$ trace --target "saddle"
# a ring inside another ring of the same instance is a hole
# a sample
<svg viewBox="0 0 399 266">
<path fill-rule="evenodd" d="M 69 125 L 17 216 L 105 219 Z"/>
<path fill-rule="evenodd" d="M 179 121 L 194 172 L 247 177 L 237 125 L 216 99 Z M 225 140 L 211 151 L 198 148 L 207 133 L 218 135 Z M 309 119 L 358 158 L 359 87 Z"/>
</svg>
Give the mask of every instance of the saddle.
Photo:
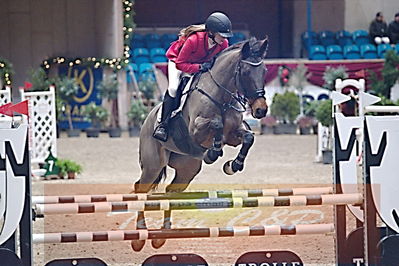
<svg viewBox="0 0 399 266">
<path fill-rule="evenodd" d="M 184 120 L 182 112 L 189 95 L 192 92 L 191 87 L 195 87 L 199 80 L 199 75 L 194 75 L 190 77 L 184 77 L 179 86 L 184 86 L 184 90 L 178 90 L 178 94 L 176 98 L 176 109 L 172 113 L 168 120 L 168 124 L 169 138 L 171 138 L 178 149 L 183 153 L 188 154 L 194 157 L 202 156 L 206 149 L 195 143 L 191 138 L 189 134 L 188 128 Z M 157 122 L 154 126 L 155 128 L 160 121 L 162 113 L 162 108 L 159 108 L 157 115 Z"/>
</svg>

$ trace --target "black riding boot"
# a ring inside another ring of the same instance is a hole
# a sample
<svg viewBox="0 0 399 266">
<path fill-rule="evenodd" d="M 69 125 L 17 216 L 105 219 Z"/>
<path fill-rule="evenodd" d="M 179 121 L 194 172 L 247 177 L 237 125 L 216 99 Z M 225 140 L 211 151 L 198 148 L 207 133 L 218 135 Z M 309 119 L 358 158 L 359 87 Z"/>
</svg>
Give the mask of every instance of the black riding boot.
<svg viewBox="0 0 399 266">
<path fill-rule="evenodd" d="M 166 142 L 168 138 L 168 120 L 171 114 L 175 107 L 175 98 L 171 97 L 168 92 L 166 92 L 164 98 L 162 105 L 162 110 L 161 121 L 159 125 L 156 128 L 153 134 L 153 137 L 161 141 Z"/>
</svg>

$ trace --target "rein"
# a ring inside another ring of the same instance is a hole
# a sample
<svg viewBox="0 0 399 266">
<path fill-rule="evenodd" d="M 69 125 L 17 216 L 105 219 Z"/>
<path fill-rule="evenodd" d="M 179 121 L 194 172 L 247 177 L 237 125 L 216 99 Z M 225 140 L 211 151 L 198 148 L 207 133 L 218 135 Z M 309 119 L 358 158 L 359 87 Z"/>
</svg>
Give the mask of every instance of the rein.
<svg viewBox="0 0 399 266">
<path fill-rule="evenodd" d="M 241 87 L 244 92 L 244 96 L 240 96 L 238 93 L 236 94 L 230 91 L 216 80 L 212 74 L 211 70 L 208 71 L 212 80 L 217 86 L 225 91 L 230 97 L 231 101 L 228 103 L 221 103 L 217 101 L 210 95 L 206 92 L 200 88 L 196 87 L 199 92 L 209 98 L 224 114 L 228 109 L 232 109 L 238 112 L 246 112 L 246 105 L 247 101 L 245 97 L 248 97 L 247 92 L 243 86 L 237 86 L 241 84 L 239 76 L 237 79 L 237 75 L 241 74 L 241 68 L 240 64 L 241 62 L 255 66 L 260 66 L 263 62 L 262 60 L 258 62 L 253 62 L 246 60 L 240 60 L 236 67 L 234 74 L 234 82 L 237 88 Z M 257 89 L 254 93 L 248 96 L 252 96 L 263 97 L 264 95 L 264 89 Z M 234 103 L 238 103 L 241 107 L 237 108 Z"/>
</svg>

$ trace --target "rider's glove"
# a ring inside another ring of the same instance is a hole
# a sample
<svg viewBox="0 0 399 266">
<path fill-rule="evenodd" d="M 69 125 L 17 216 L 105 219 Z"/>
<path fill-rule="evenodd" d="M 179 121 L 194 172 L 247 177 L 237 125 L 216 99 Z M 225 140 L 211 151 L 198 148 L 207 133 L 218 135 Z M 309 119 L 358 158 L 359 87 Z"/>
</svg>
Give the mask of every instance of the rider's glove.
<svg viewBox="0 0 399 266">
<path fill-rule="evenodd" d="M 204 62 L 206 63 L 202 63 L 200 66 L 200 71 L 203 72 L 207 72 L 210 68 L 211 70 L 212 64 L 213 66 L 212 62 Z"/>
</svg>

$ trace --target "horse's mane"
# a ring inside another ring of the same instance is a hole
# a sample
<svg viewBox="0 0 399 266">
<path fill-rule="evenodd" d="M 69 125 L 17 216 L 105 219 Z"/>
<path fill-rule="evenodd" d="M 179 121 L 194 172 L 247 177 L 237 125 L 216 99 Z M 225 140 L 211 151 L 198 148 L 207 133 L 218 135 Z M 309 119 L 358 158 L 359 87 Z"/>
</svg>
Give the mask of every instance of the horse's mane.
<svg viewBox="0 0 399 266">
<path fill-rule="evenodd" d="M 247 42 L 251 43 L 250 44 L 252 54 L 256 54 L 259 52 L 262 43 L 258 41 L 255 37 L 251 37 L 250 39 L 244 40 L 240 42 L 234 44 L 225 49 L 221 52 L 219 53 L 217 57 L 218 57 L 227 53 L 234 50 L 241 49 L 243 45 Z"/>
</svg>

